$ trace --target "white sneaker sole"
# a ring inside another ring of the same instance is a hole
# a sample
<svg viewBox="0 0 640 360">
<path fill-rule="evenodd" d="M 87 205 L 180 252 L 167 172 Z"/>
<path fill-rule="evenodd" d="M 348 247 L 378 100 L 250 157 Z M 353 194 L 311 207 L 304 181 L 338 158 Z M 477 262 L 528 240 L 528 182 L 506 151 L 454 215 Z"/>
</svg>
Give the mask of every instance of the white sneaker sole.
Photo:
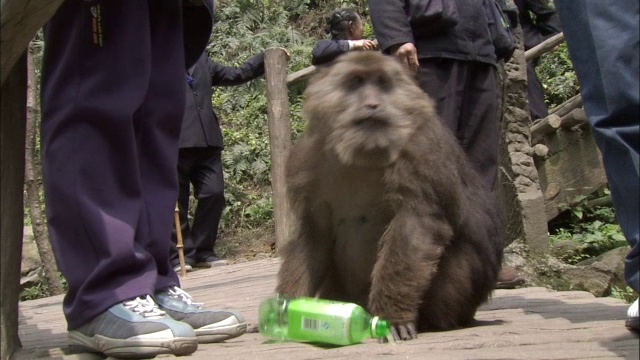
<svg viewBox="0 0 640 360">
<path fill-rule="evenodd" d="M 198 338 L 184 337 L 165 338 L 155 339 L 114 339 L 99 335 L 95 335 L 91 338 L 76 331 L 69 332 L 69 333 L 69 350 L 74 353 L 79 352 L 98 352 L 110 356 L 118 358 L 137 358 L 152 357 L 163 354 L 171 354 L 179 356 L 187 355 L 191 354 L 197 350 Z"/>
<path fill-rule="evenodd" d="M 218 327 L 194 329 L 194 331 L 197 337 L 197 341 L 200 343 L 213 343 L 220 342 L 238 337 L 246 333 L 247 327 L 247 322 L 235 324 L 224 326 L 218 326 Z"/>
</svg>

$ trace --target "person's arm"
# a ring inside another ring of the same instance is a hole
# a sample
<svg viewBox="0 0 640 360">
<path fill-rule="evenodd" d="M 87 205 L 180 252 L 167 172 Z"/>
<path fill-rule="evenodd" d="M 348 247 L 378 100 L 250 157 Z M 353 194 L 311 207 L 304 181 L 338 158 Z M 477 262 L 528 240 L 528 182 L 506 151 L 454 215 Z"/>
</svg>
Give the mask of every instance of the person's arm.
<svg viewBox="0 0 640 360">
<path fill-rule="evenodd" d="M 398 47 L 406 43 L 414 43 L 413 34 L 406 14 L 404 8 L 404 0 L 368 0 L 370 15 L 376 38 L 382 52 L 389 53 L 393 47 Z"/>
<path fill-rule="evenodd" d="M 350 45 L 348 40 L 321 40 L 317 42 L 312 51 L 312 65 L 319 65 L 327 63 L 333 60 L 340 55 L 345 53 L 350 50 Z"/>
<path fill-rule="evenodd" d="M 404 0 L 368 0 L 369 9 L 372 22 L 377 41 L 383 53 L 395 55 L 413 71 L 417 71 L 418 65 L 417 51 L 415 47 L 413 35 L 409 21 L 404 8 Z"/>
<path fill-rule="evenodd" d="M 239 66 L 226 66 L 208 59 L 208 65 L 211 76 L 211 86 L 229 86 L 240 85 L 250 81 L 263 75 L 264 73 L 264 53 L 260 53 L 253 56 L 244 63 Z"/>
</svg>

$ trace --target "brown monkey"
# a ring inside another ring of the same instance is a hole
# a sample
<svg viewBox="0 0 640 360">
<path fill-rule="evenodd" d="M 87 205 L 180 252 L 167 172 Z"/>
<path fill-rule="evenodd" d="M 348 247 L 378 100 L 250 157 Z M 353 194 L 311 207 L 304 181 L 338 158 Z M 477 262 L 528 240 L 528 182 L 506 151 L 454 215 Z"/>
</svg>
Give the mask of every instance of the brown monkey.
<svg viewBox="0 0 640 360">
<path fill-rule="evenodd" d="M 342 55 L 332 67 L 322 69 L 310 82 L 305 92 L 304 115 L 309 121 L 306 131 L 291 149 L 286 170 L 287 192 L 295 218 L 294 236 L 278 251 L 283 261 L 278 276 L 277 292 L 289 296 L 315 296 L 361 304 L 374 314 L 390 320 L 395 341 L 417 338 L 416 331 L 453 329 L 471 324 L 478 306 L 487 300 L 495 285 L 502 257 L 499 223 L 494 197 L 485 187 L 470 166 L 454 136 L 439 123 L 432 100 L 416 85 L 414 80 L 397 60 L 374 52 L 356 52 Z"/>
</svg>

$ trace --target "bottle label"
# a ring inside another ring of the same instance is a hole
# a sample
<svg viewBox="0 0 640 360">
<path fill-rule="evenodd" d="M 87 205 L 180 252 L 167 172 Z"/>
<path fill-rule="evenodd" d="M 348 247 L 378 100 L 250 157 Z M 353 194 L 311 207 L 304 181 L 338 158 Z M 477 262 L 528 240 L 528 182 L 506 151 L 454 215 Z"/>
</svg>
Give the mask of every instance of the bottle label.
<svg viewBox="0 0 640 360">
<path fill-rule="evenodd" d="M 350 344 L 350 318 L 354 310 L 359 305 L 348 303 L 336 302 L 327 300 L 308 298 L 298 298 L 291 301 L 288 308 L 289 316 L 289 326 L 288 337 L 300 340 L 326 342 L 337 344 Z"/>
</svg>

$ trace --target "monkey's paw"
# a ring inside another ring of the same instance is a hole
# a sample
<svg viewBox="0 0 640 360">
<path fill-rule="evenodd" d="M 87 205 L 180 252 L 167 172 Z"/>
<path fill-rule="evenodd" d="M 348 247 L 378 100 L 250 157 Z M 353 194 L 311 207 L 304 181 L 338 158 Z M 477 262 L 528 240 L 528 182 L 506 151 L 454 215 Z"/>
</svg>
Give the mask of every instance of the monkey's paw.
<svg viewBox="0 0 640 360">
<path fill-rule="evenodd" d="M 417 334 L 416 329 L 414 324 L 410 322 L 405 324 L 397 325 L 392 325 L 390 330 L 390 334 L 385 337 L 378 338 L 380 343 L 386 343 L 392 340 L 395 342 L 399 342 L 401 341 L 417 339 Z"/>
</svg>

